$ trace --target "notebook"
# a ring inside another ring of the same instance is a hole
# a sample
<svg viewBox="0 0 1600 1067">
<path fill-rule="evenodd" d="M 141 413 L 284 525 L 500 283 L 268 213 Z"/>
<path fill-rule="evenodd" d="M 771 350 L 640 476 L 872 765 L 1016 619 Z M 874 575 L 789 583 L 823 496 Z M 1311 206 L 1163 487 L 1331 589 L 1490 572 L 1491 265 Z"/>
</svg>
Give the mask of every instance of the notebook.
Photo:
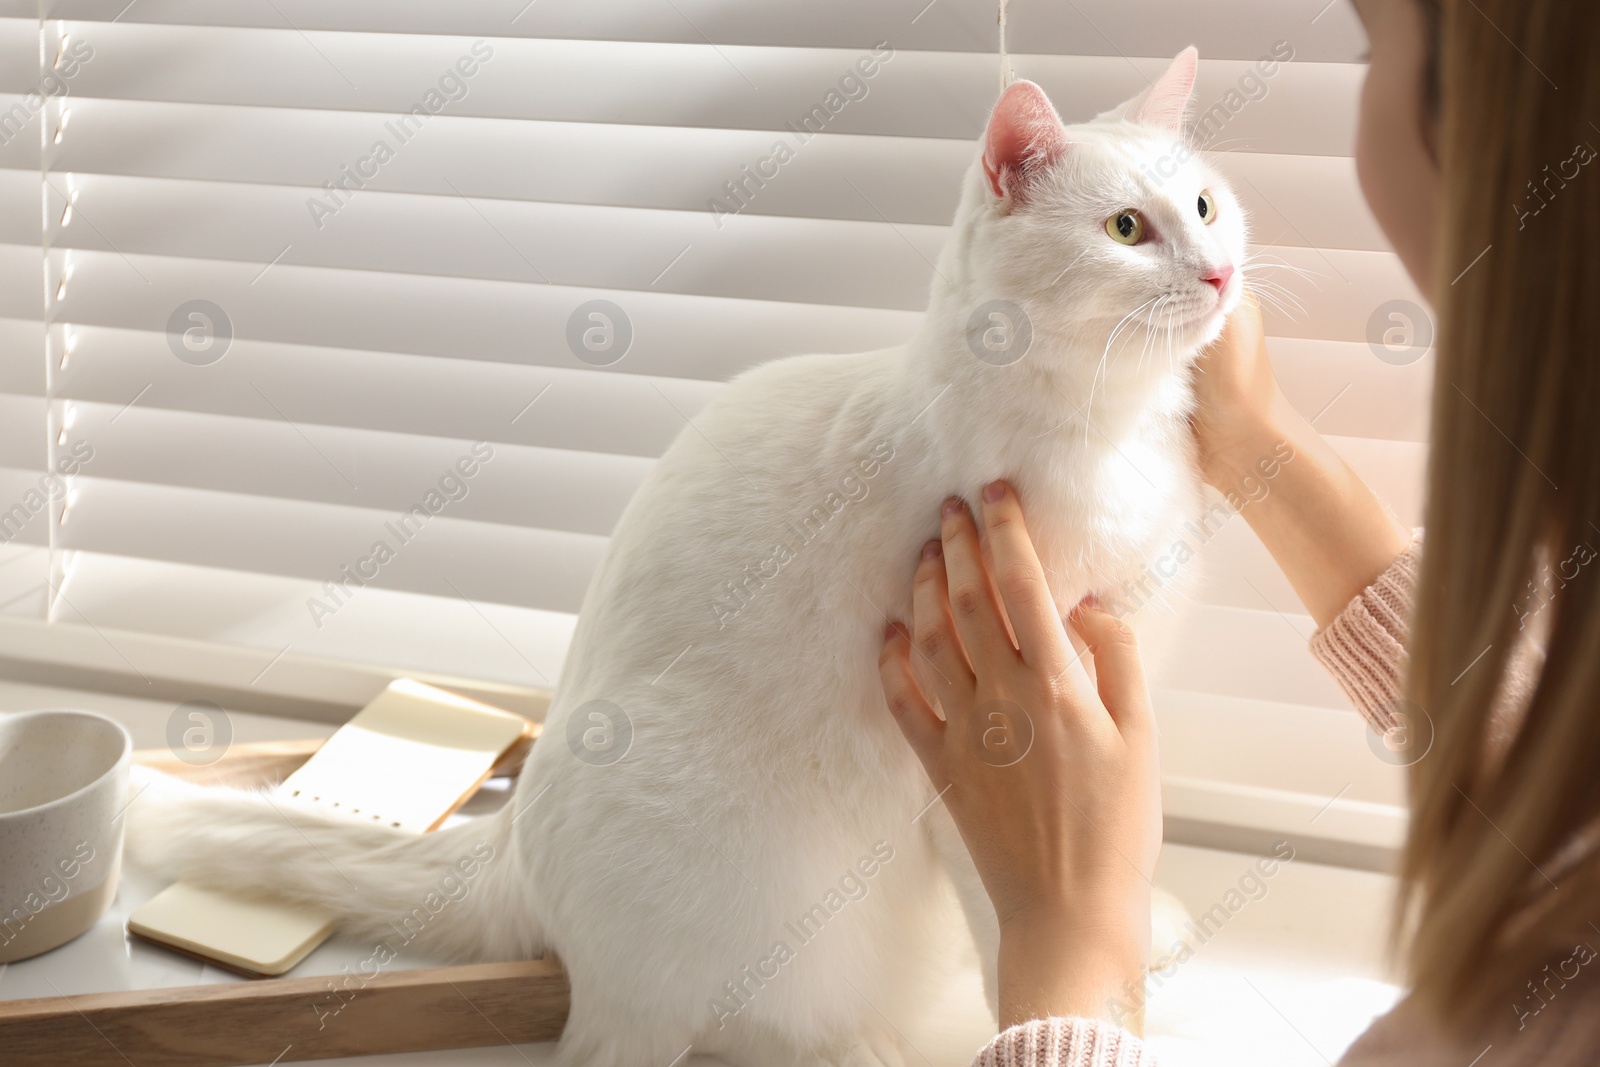
<svg viewBox="0 0 1600 1067">
<path fill-rule="evenodd" d="M 437 828 L 479 788 L 503 754 L 533 736 L 533 724 L 524 718 L 407 678 L 395 681 L 325 742 L 321 748 L 271 792 L 275 803 L 290 807 L 315 809 L 337 818 L 380 824 L 398 833 L 423 833 Z M 129 916 L 128 928 L 133 934 L 251 976 L 277 976 L 289 971 L 335 931 L 334 918 L 315 909 L 264 899 L 251 899 L 179 882 L 155 896 Z"/>
</svg>

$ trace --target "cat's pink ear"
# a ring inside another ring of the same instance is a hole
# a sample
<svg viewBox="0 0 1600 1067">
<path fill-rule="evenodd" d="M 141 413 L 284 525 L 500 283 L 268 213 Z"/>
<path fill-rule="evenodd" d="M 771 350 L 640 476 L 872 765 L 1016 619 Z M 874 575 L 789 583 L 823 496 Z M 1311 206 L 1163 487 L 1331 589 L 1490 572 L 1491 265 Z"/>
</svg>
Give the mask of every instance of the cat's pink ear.
<svg viewBox="0 0 1600 1067">
<path fill-rule="evenodd" d="M 988 123 L 982 163 L 991 191 L 997 199 L 1017 203 L 1026 202 L 1032 184 L 1049 164 L 1060 158 L 1069 146 L 1065 128 L 1055 110 L 1041 88 L 1032 82 L 1019 80 L 1006 88 L 996 105 Z"/>
<path fill-rule="evenodd" d="M 1195 83 L 1198 66 L 1198 50 L 1192 46 L 1178 54 L 1166 70 L 1155 83 L 1122 105 L 1106 113 L 1103 117 L 1118 118 L 1137 123 L 1160 127 L 1175 133 L 1181 131 Z"/>
</svg>

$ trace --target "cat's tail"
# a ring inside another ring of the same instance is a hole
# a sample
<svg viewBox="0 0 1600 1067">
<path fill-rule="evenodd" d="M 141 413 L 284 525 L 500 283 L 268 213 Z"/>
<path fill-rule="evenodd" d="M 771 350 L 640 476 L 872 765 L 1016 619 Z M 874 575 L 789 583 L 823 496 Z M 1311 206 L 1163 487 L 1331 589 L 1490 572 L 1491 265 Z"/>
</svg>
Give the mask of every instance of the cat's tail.
<svg viewBox="0 0 1600 1067">
<path fill-rule="evenodd" d="M 539 950 L 541 935 L 532 905 L 516 876 L 510 805 L 493 815 L 420 836 L 329 816 L 277 800 L 262 792 L 203 787 L 135 766 L 127 813 L 126 848 L 130 861 L 147 870 L 207 887 L 307 905 L 335 916 L 341 935 L 403 944 L 433 958 L 478 960 L 530 958 Z"/>
</svg>

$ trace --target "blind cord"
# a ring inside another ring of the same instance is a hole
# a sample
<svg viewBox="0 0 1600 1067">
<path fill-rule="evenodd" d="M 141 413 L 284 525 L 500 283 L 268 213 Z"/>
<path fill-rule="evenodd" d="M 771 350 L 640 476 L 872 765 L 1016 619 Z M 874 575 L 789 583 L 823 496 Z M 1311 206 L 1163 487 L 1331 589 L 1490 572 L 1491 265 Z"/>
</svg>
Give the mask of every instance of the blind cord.
<svg viewBox="0 0 1600 1067">
<path fill-rule="evenodd" d="M 997 24 L 998 28 L 999 89 L 1003 93 L 1008 86 L 1016 80 L 1007 47 L 1007 12 L 1010 0 L 998 0 Z"/>
</svg>

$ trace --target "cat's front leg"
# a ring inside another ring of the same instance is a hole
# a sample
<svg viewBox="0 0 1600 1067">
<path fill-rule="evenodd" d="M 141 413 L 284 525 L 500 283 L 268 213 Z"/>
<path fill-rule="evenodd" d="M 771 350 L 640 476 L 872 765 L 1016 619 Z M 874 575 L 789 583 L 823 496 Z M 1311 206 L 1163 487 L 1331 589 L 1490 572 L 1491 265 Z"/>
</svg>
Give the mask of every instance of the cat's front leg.
<svg viewBox="0 0 1600 1067">
<path fill-rule="evenodd" d="M 998 966 L 999 932 L 997 914 L 969 852 L 943 802 L 936 802 L 922 817 L 936 851 L 953 885 L 973 938 L 981 966 L 987 1004 L 992 1018 L 998 1022 Z"/>
</svg>

